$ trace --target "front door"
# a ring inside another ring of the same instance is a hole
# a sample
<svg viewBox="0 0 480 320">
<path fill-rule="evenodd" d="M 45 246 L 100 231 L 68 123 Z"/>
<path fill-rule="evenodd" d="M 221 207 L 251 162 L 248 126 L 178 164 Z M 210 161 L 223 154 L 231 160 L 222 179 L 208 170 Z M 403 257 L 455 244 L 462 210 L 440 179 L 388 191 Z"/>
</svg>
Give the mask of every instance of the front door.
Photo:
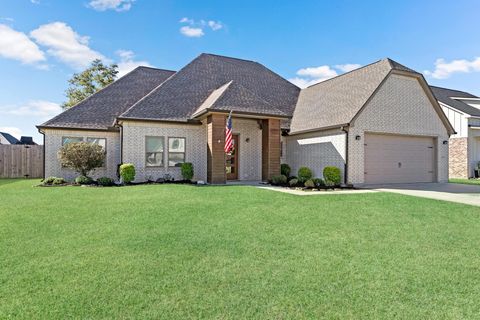
<svg viewBox="0 0 480 320">
<path fill-rule="evenodd" d="M 233 147 L 231 151 L 231 152 L 226 155 L 226 170 L 227 180 L 237 180 L 238 178 L 238 162 L 239 146 L 239 142 L 238 135 L 233 134 L 235 135 L 232 135 L 232 141 Z"/>
</svg>

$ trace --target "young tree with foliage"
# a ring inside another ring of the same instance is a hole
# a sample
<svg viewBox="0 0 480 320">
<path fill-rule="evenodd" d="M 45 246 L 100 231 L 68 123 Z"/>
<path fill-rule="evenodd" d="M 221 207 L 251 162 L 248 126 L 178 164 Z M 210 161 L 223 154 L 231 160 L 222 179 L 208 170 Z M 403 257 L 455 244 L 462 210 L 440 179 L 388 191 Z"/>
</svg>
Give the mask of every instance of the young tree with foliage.
<svg viewBox="0 0 480 320">
<path fill-rule="evenodd" d="M 65 167 L 73 169 L 81 175 L 87 177 L 90 172 L 95 169 L 103 166 L 105 159 L 105 152 L 100 145 L 83 142 L 72 142 L 64 145 L 58 152 L 58 157 L 62 165 Z"/>
<path fill-rule="evenodd" d="M 66 109 L 70 108 L 78 103 L 114 81 L 118 73 L 118 67 L 116 64 L 106 65 L 100 60 L 96 58 L 87 69 L 80 73 L 76 73 L 69 81 L 69 87 L 66 91 L 67 101 L 62 104 L 62 108 Z"/>
</svg>

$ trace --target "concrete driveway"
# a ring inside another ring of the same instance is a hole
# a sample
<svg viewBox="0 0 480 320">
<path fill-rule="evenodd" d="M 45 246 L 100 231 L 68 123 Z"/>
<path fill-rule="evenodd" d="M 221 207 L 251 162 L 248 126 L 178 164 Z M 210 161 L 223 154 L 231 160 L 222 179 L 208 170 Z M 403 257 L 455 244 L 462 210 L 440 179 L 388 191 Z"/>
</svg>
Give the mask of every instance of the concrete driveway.
<svg viewBox="0 0 480 320">
<path fill-rule="evenodd" d="M 380 191 L 397 193 L 401 194 L 421 197 L 434 199 L 454 202 L 476 206 L 480 206 L 480 186 L 475 185 L 471 185 L 448 183 L 417 183 L 415 184 L 404 184 L 384 185 L 368 186 L 368 188 Z"/>
</svg>

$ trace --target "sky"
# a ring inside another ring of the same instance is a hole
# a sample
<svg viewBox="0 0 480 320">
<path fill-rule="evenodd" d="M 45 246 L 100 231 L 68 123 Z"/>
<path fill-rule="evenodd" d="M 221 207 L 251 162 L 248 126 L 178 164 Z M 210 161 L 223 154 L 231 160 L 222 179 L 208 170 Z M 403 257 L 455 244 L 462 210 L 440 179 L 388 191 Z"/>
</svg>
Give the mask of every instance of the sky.
<svg viewBox="0 0 480 320">
<path fill-rule="evenodd" d="M 139 65 L 143 65 L 172 70 L 178 70 L 201 53 L 212 53 L 257 61 L 299 86 L 304 87 L 387 57 L 422 73 L 430 84 L 457 89 L 480 95 L 480 27 L 478 16 L 480 1 L 367 1 L 247 1 L 78 0 L 0 0 L 0 131 L 7 131 L 18 138 L 22 135 L 33 136 L 37 142 L 42 143 L 42 138 L 35 126 L 60 113 L 69 79 L 74 73 L 82 71 L 96 57 L 106 62 L 118 64 L 121 75 Z"/>
</svg>

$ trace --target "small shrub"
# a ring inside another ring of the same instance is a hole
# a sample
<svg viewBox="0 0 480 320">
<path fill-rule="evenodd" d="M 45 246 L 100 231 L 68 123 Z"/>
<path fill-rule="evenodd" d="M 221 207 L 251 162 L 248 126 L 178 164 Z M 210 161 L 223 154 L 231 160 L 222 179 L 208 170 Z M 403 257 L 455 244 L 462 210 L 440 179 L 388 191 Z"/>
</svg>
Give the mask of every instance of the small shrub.
<svg viewBox="0 0 480 320">
<path fill-rule="evenodd" d="M 299 179 L 295 176 L 290 176 L 287 178 L 289 182 L 290 180 L 294 179 L 298 179 L 297 180 Z"/>
<path fill-rule="evenodd" d="M 100 145 L 87 143 L 88 142 L 78 142 L 76 143 L 69 143 L 62 146 L 58 152 L 58 158 L 63 166 L 74 170 L 84 176 L 88 176 L 89 172 L 95 169 L 103 166 L 105 159 L 105 151 Z"/>
<path fill-rule="evenodd" d="M 287 183 L 287 177 L 284 175 L 275 175 L 274 177 L 273 175 L 271 181 L 272 185 L 283 185 Z"/>
<path fill-rule="evenodd" d="M 291 170 L 290 166 L 287 164 L 281 164 L 281 175 L 283 175 L 287 177 L 288 178 L 290 176 Z"/>
<path fill-rule="evenodd" d="M 134 165 L 130 163 L 125 163 L 120 166 L 120 174 L 122 181 L 122 182 L 127 184 L 131 182 L 135 179 L 135 174 L 136 174 Z"/>
<path fill-rule="evenodd" d="M 325 185 L 329 187 L 339 186 L 341 182 L 341 172 L 339 168 L 332 166 L 328 166 L 324 168 L 323 173 Z"/>
<path fill-rule="evenodd" d="M 43 181 L 43 184 L 46 185 L 51 185 L 56 178 L 57 180 L 57 177 L 49 177 L 47 179 L 46 177 Z"/>
<path fill-rule="evenodd" d="M 289 181 L 289 185 L 292 187 L 293 187 L 297 186 L 299 182 L 298 179 L 292 179 Z"/>
<path fill-rule="evenodd" d="M 313 180 L 312 179 L 308 179 L 310 180 L 305 181 L 304 186 L 307 188 L 314 188 L 315 186 L 315 184 Z"/>
<path fill-rule="evenodd" d="M 80 175 L 81 176 L 76 177 L 75 180 L 76 183 L 82 185 L 89 185 L 94 183 L 93 179 L 89 177 Z"/>
<path fill-rule="evenodd" d="M 52 183 L 54 185 L 60 185 L 65 184 L 65 180 L 62 178 L 55 178 Z"/>
<path fill-rule="evenodd" d="M 101 177 L 97 179 L 97 183 L 102 186 L 110 186 L 114 185 L 114 181 L 111 178 L 107 177 Z"/>
<path fill-rule="evenodd" d="M 300 167 L 298 171 L 298 180 L 303 183 L 311 179 L 313 175 L 311 169 L 310 169 L 307 167 Z"/>
<path fill-rule="evenodd" d="M 323 180 L 324 179 L 319 178 L 315 178 L 311 180 L 314 182 L 316 188 L 320 188 L 325 186 L 325 184 Z"/>
<path fill-rule="evenodd" d="M 194 175 L 194 171 L 193 164 L 189 162 L 186 162 L 181 164 L 181 173 L 184 180 L 190 180 L 192 179 Z"/>
</svg>

